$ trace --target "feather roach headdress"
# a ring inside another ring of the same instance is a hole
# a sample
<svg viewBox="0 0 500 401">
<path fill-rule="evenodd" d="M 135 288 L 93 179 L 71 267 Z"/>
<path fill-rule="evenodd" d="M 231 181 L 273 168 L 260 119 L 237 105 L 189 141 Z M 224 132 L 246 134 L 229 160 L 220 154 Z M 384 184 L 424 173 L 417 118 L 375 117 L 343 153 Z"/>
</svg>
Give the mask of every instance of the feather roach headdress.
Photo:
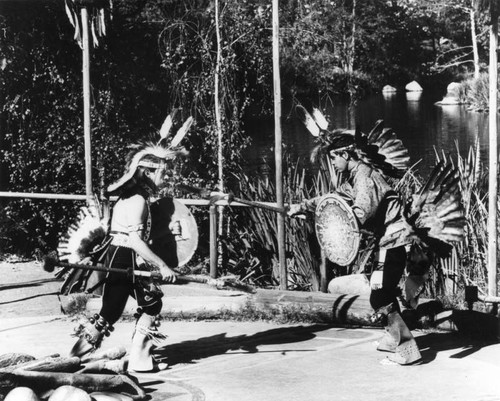
<svg viewBox="0 0 500 401">
<path fill-rule="evenodd" d="M 317 161 L 320 156 L 327 154 L 331 151 L 340 151 L 344 150 L 354 152 L 359 159 L 374 168 L 391 177 L 401 177 L 409 166 L 409 158 L 408 151 L 392 130 L 384 128 L 383 120 L 379 120 L 367 136 L 359 130 L 354 131 L 350 130 L 336 129 L 332 131 L 328 131 L 328 122 L 321 112 L 315 108 L 310 114 L 303 106 L 299 105 L 295 108 L 299 117 L 311 134 L 317 138 L 317 144 L 311 152 L 311 161 Z"/>
<path fill-rule="evenodd" d="M 156 143 L 152 141 L 144 141 L 131 146 L 131 150 L 126 157 L 126 162 L 124 172 L 122 176 L 108 187 L 107 192 L 111 194 L 118 191 L 124 187 L 131 181 L 139 166 L 150 168 L 161 168 L 162 164 L 169 160 L 173 160 L 181 156 L 187 156 L 187 150 L 179 145 L 181 141 L 187 133 L 193 122 L 193 118 L 189 117 L 184 123 L 167 147 L 160 145 L 168 137 L 172 124 L 172 116 L 169 115 L 162 126 L 160 133 L 160 140 Z"/>
</svg>

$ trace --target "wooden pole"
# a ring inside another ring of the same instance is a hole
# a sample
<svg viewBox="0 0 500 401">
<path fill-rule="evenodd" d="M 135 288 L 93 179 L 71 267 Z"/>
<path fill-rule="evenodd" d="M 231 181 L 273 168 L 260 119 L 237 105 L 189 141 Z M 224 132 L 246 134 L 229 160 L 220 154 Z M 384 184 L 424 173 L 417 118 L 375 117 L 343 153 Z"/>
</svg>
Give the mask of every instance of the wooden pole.
<svg viewBox="0 0 500 401">
<path fill-rule="evenodd" d="M 218 168 L 219 190 L 223 192 L 224 188 L 223 154 L 223 146 L 222 127 L 220 101 L 220 92 L 219 88 L 220 76 L 220 67 L 222 63 L 220 26 L 219 17 L 219 1 L 215 0 L 215 22 L 217 50 L 214 83 L 214 104 L 216 124 L 216 129 L 218 141 Z M 223 233 L 224 213 L 224 206 L 218 206 L 218 229 L 214 241 L 216 241 L 218 249 L 217 254 L 217 265 L 222 265 L 223 253 L 222 245 L 219 240 Z"/>
<path fill-rule="evenodd" d="M 221 40 L 220 36 L 219 17 L 219 1 L 215 0 L 215 21 L 217 49 L 214 83 L 214 103 L 216 123 L 216 128 L 218 140 L 218 168 L 219 190 L 223 192 L 224 190 L 223 167 L 222 135 L 222 130 L 220 106 L 219 91 L 219 80 L 221 60 L 221 48 L 220 44 Z"/>
<path fill-rule="evenodd" d="M 273 32 L 273 74 L 274 96 L 275 132 L 275 156 L 276 178 L 276 186 L 277 204 L 279 208 L 284 208 L 282 167 L 282 140 L 281 117 L 281 88 L 279 64 L 279 0 L 273 0 L 272 6 Z M 280 275 L 280 289 L 287 290 L 287 269 L 285 255 L 285 217 L 284 213 L 277 213 L 278 237 L 278 244 Z"/>
<path fill-rule="evenodd" d="M 210 235 L 209 233 L 210 254 L 209 252 L 210 258 L 210 277 L 215 278 L 217 277 L 217 263 L 218 259 L 217 242 L 217 206 L 213 205 L 210 205 L 209 210 L 209 229 Z"/>
<path fill-rule="evenodd" d="M 320 273 L 320 279 L 319 288 L 320 292 L 327 293 L 328 291 L 327 269 L 327 258 L 325 253 L 322 249 L 321 252 Z"/>
<path fill-rule="evenodd" d="M 490 30 L 489 73 L 489 197 L 488 234 L 488 295 L 493 296 L 497 296 L 497 215 L 498 167 L 497 112 L 498 108 L 497 95 L 497 86 L 498 74 L 497 70 L 498 24 L 498 16 L 496 8 L 496 2 L 490 2 L 491 23 Z"/>
<path fill-rule="evenodd" d="M 83 93 L 84 115 L 84 137 L 85 159 L 85 171 L 86 193 L 88 203 L 93 199 L 92 180 L 91 136 L 90 111 L 90 66 L 89 43 L 89 21 L 87 8 L 83 7 L 81 9 L 82 34 L 83 72 Z"/>
</svg>

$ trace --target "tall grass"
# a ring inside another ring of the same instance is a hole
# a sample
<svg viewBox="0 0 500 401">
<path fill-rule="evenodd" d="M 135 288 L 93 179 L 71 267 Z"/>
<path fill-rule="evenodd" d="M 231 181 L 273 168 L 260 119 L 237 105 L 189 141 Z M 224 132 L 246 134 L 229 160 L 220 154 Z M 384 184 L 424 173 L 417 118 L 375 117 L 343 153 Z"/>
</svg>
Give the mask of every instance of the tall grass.
<svg viewBox="0 0 500 401">
<path fill-rule="evenodd" d="M 456 252 L 450 260 L 442 261 L 444 268 L 456 276 L 459 285 L 477 285 L 481 291 L 485 291 L 487 284 L 487 247 L 488 241 L 487 222 L 488 218 L 487 197 L 487 191 L 488 185 L 487 176 L 481 165 L 478 153 L 479 145 L 478 143 L 470 149 L 466 158 L 457 155 L 456 163 L 460 176 L 463 203 L 466 219 L 466 234 L 465 241 L 456 248 Z M 437 155 L 437 161 L 445 157 Z"/>
<path fill-rule="evenodd" d="M 459 96 L 461 101 L 469 105 L 470 108 L 477 111 L 487 111 L 489 107 L 489 77 L 488 73 L 483 73 L 477 78 L 471 78 L 466 80 L 461 83 L 460 92 Z"/>
<path fill-rule="evenodd" d="M 278 285 L 280 272 L 278 259 L 277 224 L 276 213 L 254 207 L 230 209 L 229 217 L 230 221 L 228 233 L 222 242 L 227 254 L 227 269 L 254 284 L 263 287 L 273 287 Z M 319 250 L 314 233 L 313 220 L 287 219 L 285 223 L 286 246 L 285 246 L 288 274 L 287 282 L 290 289 L 318 291 L 319 287 Z M 239 187 L 239 196 L 243 198 L 265 202 L 273 202 L 276 198 L 275 185 L 268 179 L 251 178 L 241 173 L 238 177 Z M 297 165 L 284 169 L 285 202 L 308 197 L 309 193 L 305 183 L 305 171 L 300 169 Z"/>
</svg>

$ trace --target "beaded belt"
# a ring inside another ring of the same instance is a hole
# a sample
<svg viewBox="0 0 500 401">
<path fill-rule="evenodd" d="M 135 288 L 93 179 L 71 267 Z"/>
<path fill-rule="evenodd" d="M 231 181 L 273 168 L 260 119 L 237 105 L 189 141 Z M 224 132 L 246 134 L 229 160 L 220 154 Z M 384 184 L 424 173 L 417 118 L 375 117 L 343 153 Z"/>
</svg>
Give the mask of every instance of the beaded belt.
<svg viewBox="0 0 500 401">
<path fill-rule="evenodd" d="M 129 248 L 130 248 L 130 244 L 128 234 L 120 232 L 111 231 L 110 233 L 112 237 L 111 241 L 111 245 L 124 247 Z"/>
</svg>

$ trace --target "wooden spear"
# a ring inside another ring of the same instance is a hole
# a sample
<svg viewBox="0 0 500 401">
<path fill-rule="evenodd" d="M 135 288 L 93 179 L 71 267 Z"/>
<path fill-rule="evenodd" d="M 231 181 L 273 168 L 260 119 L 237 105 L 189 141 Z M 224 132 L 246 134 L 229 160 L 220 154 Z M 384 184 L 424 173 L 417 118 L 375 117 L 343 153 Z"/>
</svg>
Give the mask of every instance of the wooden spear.
<svg viewBox="0 0 500 401">
<path fill-rule="evenodd" d="M 87 270 L 107 272 L 122 274 L 127 274 L 132 276 L 148 277 L 160 281 L 162 278 L 161 273 L 156 271 L 152 271 L 128 269 L 129 270 L 106 267 L 100 264 L 96 265 L 89 265 L 63 262 L 52 256 L 46 255 L 43 259 L 43 269 L 48 272 L 53 272 L 56 266 L 66 268 Z M 215 279 L 209 277 L 186 275 L 176 275 L 176 283 L 188 283 L 192 282 L 210 285 L 219 289 L 227 288 L 239 290 L 246 292 L 252 293 L 256 292 L 255 288 L 234 278 L 230 277 Z"/>
</svg>

